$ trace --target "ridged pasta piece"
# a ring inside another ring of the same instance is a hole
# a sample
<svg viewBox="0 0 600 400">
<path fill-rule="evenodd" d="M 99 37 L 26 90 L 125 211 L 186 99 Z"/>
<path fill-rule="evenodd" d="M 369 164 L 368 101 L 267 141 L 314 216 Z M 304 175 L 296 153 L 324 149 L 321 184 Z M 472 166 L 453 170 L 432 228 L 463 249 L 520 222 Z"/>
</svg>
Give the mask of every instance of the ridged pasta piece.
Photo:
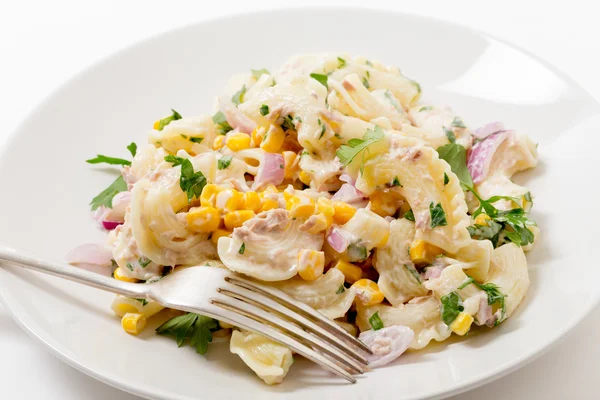
<svg viewBox="0 0 600 400">
<path fill-rule="evenodd" d="M 526 294 L 530 283 L 526 258 L 522 249 L 513 243 L 509 243 L 495 249 L 492 255 L 491 267 L 489 272 L 488 281 L 495 284 L 499 287 L 502 294 L 506 295 L 505 301 L 506 307 L 506 317 L 510 316 L 522 301 Z"/>
<path fill-rule="evenodd" d="M 372 194 L 376 188 L 390 183 L 397 177 L 402 186 L 395 189 L 409 202 L 415 217 L 416 239 L 422 239 L 443 249 L 450 253 L 454 253 L 464 246 L 468 244 L 471 239 L 466 227 L 470 225 L 465 198 L 458 179 L 445 161 L 439 159 L 437 152 L 433 149 L 424 145 L 422 141 L 417 139 L 389 133 L 390 149 L 385 153 L 367 160 L 364 164 L 364 172 L 357 177 L 356 186 L 359 190 L 368 195 Z M 440 204 L 445 214 L 447 225 L 431 228 L 430 207 Z M 444 185 L 444 173 L 449 177 L 449 182 Z"/>
<path fill-rule="evenodd" d="M 298 300 L 306 304 L 332 319 L 343 317 L 350 308 L 354 300 L 356 293 L 354 288 L 342 290 L 345 278 L 342 272 L 337 269 L 333 268 L 315 281 L 306 281 L 297 277 L 290 280 L 274 283 L 272 285 Z"/>
<path fill-rule="evenodd" d="M 375 250 L 373 265 L 379 273 L 379 278 L 377 282 L 380 290 L 388 301 L 394 306 L 399 306 L 415 297 L 425 296 L 429 290 L 420 282 L 420 278 L 408 254 L 409 247 L 415 236 L 415 232 L 414 223 L 405 219 L 398 219 L 390 222 L 390 237 L 386 245 Z"/>
<path fill-rule="evenodd" d="M 491 256 L 494 249 L 490 240 L 472 240 L 465 246 L 460 249 L 453 257 L 462 262 L 467 263 L 468 273 L 469 275 L 479 282 L 485 282 L 487 278 L 490 265 Z"/>
<path fill-rule="evenodd" d="M 261 214 L 245 222 L 243 226 L 235 229 L 231 237 L 221 237 L 218 242 L 218 253 L 221 260 L 230 270 L 248 275 L 264 281 L 279 281 L 289 279 L 297 274 L 297 254 L 302 249 L 320 250 L 324 239 L 323 234 L 312 234 L 300 231 L 299 226 L 304 222 L 300 219 L 292 220 L 288 211 L 280 209 L 274 209 Z"/>
<path fill-rule="evenodd" d="M 264 336 L 253 332 L 233 330 L 230 342 L 230 351 L 238 356 L 266 383 L 270 385 L 281 383 L 287 374 L 293 362 L 293 356 L 291 350 L 287 347 L 275 342 Z"/>
<path fill-rule="evenodd" d="M 167 153 L 162 147 L 156 147 L 153 145 L 146 145 L 138 147 L 136 156 L 133 159 L 131 166 L 124 166 L 123 169 L 122 174 L 130 189 L 136 182 L 151 175 L 159 165 L 165 168 L 169 166 L 164 165 L 164 159 Z"/>
<path fill-rule="evenodd" d="M 408 136 L 418 136 L 414 133 L 421 132 L 421 138 L 429 145 L 437 149 L 439 147 L 445 144 L 449 143 L 445 129 L 452 131 L 457 143 L 468 149 L 471 147 L 471 133 L 467 128 L 463 128 L 459 125 L 465 123 L 448 107 L 443 108 L 429 105 L 416 105 L 409 110 L 409 117 L 412 122 L 418 129 L 411 129 L 411 127 L 404 127 L 411 132 Z"/>
<path fill-rule="evenodd" d="M 451 333 L 450 329 L 441 321 L 440 306 L 440 302 L 435 296 L 427 296 L 415 298 L 408 303 L 395 307 L 380 304 L 367 307 L 357 304 L 357 314 L 356 323 L 361 331 L 365 331 L 371 329 L 369 319 L 374 313 L 378 312 L 380 318 L 383 323 L 384 327 L 395 325 L 405 326 L 410 328 L 414 331 L 415 335 L 409 348 L 414 349 L 420 349 L 428 345 L 431 340 L 443 341 L 449 337 Z"/>
<path fill-rule="evenodd" d="M 456 292 L 462 299 L 464 308 L 464 312 L 473 316 L 476 315 L 479 310 L 481 297 L 484 297 L 483 292 L 473 284 L 469 284 L 461 289 L 457 289 L 468 281 L 468 277 L 465 273 L 464 269 L 466 265 L 462 263 L 456 263 L 443 269 L 439 277 L 428 281 L 423 284 L 430 290 L 431 290 L 434 296 L 440 299 L 452 292 Z"/>
<path fill-rule="evenodd" d="M 141 313 L 145 318 L 149 318 L 164 309 L 165 307 L 155 301 L 149 300 L 137 299 L 125 297 L 126 296 L 117 295 L 113 301 L 111 307 L 113 311 L 117 316 L 122 317 L 128 313 Z"/>
<path fill-rule="evenodd" d="M 180 150 L 184 150 L 189 153 L 197 154 L 212 150 L 212 145 L 216 135 L 215 126 L 210 116 L 188 117 L 172 121 L 161 130 L 153 130 L 149 135 L 149 142 L 156 145 L 160 145 L 170 153 L 176 153 Z"/>
</svg>

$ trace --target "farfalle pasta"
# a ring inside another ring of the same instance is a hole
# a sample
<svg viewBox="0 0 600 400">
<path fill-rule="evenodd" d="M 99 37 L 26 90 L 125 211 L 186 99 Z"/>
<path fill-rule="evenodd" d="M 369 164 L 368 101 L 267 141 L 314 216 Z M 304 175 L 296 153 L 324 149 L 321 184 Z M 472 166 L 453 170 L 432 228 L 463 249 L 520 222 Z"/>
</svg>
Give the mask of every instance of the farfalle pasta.
<svg viewBox="0 0 600 400">
<path fill-rule="evenodd" d="M 511 182 L 514 174 L 537 165 L 537 148 L 529 138 L 495 121 L 474 131 L 448 107 L 420 103 L 421 86 L 394 68 L 373 60 L 341 54 L 292 56 L 275 74 L 261 68 L 232 78 L 210 114 L 187 116 L 175 111 L 154 123 L 147 145 L 129 144 L 132 160 L 99 155 L 87 162 L 121 165 L 121 176 L 91 201 L 95 218 L 109 231 L 107 245 L 84 247 L 95 251 L 89 263 L 110 266 L 115 279 L 149 284 L 182 267 L 200 265 L 206 268 L 224 268 L 265 282 L 316 309 L 373 347 L 371 361 L 375 367 L 392 361 L 408 348 L 417 350 L 455 334 L 465 336 L 473 326 L 495 327 L 512 315 L 527 293 L 529 278 L 525 253 L 536 241 L 540 230 L 528 214 L 534 202 L 528 189 Z M 292 364 L 293 354 L 286 346 L 205 316 L 168 310 L 153 302 L 118 296 L 111 306 L 128 334 L 138 334 L 156 313 L 170 313 L 171 318 L 157 329 L 157 333 L 176 337 L 180 346 L 187 341 L 203 354 L 213 339 L 230 340 L 230 347 L 267 385 L 282 382 Z M 71 254 L 79 264 L 85 261 L 84 248 Z"/>
</svg>

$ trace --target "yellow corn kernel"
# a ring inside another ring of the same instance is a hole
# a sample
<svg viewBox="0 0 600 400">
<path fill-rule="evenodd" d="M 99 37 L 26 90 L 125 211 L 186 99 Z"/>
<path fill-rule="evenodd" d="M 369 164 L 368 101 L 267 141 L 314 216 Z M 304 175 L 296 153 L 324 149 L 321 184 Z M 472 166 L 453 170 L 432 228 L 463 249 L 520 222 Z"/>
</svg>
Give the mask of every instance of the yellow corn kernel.
<svg viewBox="0 0 600 400">
<path fill-rule="evenodd" d="M 224 218 L 224 222 L 226 227 L 231 230 L 238 227 L 242 226 L 244 222 L 254 217 L 255 213 L 250 210 L 240 210 L 227 213 Z"/>
<path fill-rule="evenodd" d="M 262 201 L 260 209 L 260 212 L 262 212 L 277 208 L 279 207 L 279 205 L 278 201 L 270 198 L 266 198 L 262 200 Z"/>
<path fill-rule="evenodd" d="M 307 173 L 303 171 L 302 170 L 299 174 L 299 178 L 302 183 L 308 186 L 310 186 L 311 180 L 310 176 Z"/>
<path fill-rule="evenodd" d="M 392 192 L 387 193 L 382 191 L 376 191 L 371 195 L 370 200 L 371 206 L 371 210 L 377 214 L 383 217 L 389 216 L 393 216 L 396 212 L 400 204 L 399 200 L 399 194 Z"/>
<path fill-rule="evenodd" d="M 307 218 L 314 214 L 315 208 L 315 203 L 313 199 L 309 197 L 305 196 L 294 196 L 286 201 L 286 208 L 291 214 L 292 218 Z"/>
<path fill-rule="evenodd" d="M 260 148 L 267 152 L 274 153 L 278 152 L 281 148 L 285 139 L 285 134 L 283 130 L 279 127 L 272 126 L 267 133 L 263 138 L 262 142 L 260 144 Z"/>
<path fill-rule="evenodd" d="M 345 277 L 345 281 L 349 283 L 353 283 L 357 281 L 362 278 L 362 269 L 355 265 L 343 260 L 339 260 L 335 266 L 335 268 L 339 270 L 343 273 Z"/>
<path fill-rule="evenodd" d="M 121 269 L 120 268 L 116 268 L 113 274 L 114 278 L 118 280 L 126 282 L 136 283 L 139 281 L 135 278 L 130 278 L 126 276 L 123 274 Z"/>
<path fill-rule="evenodd" d="M 482 213 L 475 218 L 474 223 L 478 225 L 487 225 L 487 220 L 488 222 L 491 218 L 486 214 Z"/>
<path fill-rule="evenodd" d="M 219 192 L 223 190 L 220 186 L 213 184 L 207 184 L 203 189 L 200 198 L 200 202 L 201 206 L 208 206 L 215 207 L 215 200 L 216 196 Z"/>
<path fill-rule="evenodd" d="M 335 210 L 332 201 L 324 197 L 321 197 L 317 199 L 317 208 L 320 213 L 327 217 L 333 217 Z"/>
<path fill-rule="evenodd" d="M 215 201 L 215 207 L 221 210 L 228 212 L 235 211 L 241 209 L 243 205 L 244 198 L 243 194 L 234 189 L 225 189 L 217 193 Z"/>
<path fill-rule="evenodd" d="M 346 223 L 353 217 L 356 212 L 356 209 L 350 205 L 344 202 L 338 201 L 334 201 L 333 204 L 334 210 L 333 221 L 337 224 L 342 225 Z"/>
<path fill-rule="evenodd" d="M 128 333 L 135 335 L 137 335 L 143 331 L 146 325 L 146 318 L 142 314 L 136 313 L 128 313 L 123 316 L 121 323 L 124 330 Z"/>
<path fill-rule="evenodd" d="M 309 281 L 315 280 L 322 276 L 324 271 L 324 252 L 307 249 L 303 249 L 298 252 L 298 273 L 302 279 Z"/>
<path fill-rule="evenodd" d="M 234 326 L 230 324 L 223 321 L 219 321 L 219 326 L 223 329 L 230 329 L 234 328 Z"/>
<path fill-rule="evenodd" d="M 160 127 L 160 120 L 156 120 L 153 125 L 153 129 L 156 130 L 158 130 Z"/>
<path fill-rule="evenodd" d="M 256 212 L 254 213 L 259 212 L 261 204 L 261 199 L 257 192 L 253 191 L 249 191 L 244 194 L 243 204 L 243 208 L 247 210 L 250 210 Z"/>
<path fill-rule="evenodd" d="M 251 137 L 255 147 L 259 147 L 263 139 L 265 130 L 261 127 L 257 127 L 251 132 Z"/>
<path fill-rule="evenodd" d="M 316 234 L 324 231 L 328 229 L 331 224 L 331 219 L 329 219 L 325 216 L 322 214 L 317 214 L 309 218 L 314 219 L 314 225 L 310 227 L 307 231 L 312 234 Z"/>
<path fill-rule="evenodd" d="M 138 308 L 137 308 L 131 304 L 123 303 L 118 303 L 120 304 L 113 305 L 113 309 L 117 315 L 123 315 L 123 316 L 128 313 L 139 313 L 139 312 Z"/>
<path fill-rule="evenodd" d="M 289 200 L 293 197 L 295 196 L 295 191 L 288 191 L 284 190 L 283 193 L 284 200 L 287 202 Z"/>
<path fill-rule="evenodd" d="M 416 240 L 411 243 L 409 254 L 411 259 L 416 265 L 421 266 L 431 264 L 435 259 L 439 255 L 443 253 L 443 250 L 438 247 L 426 242 L 422 240 Z"/>
<path fill-rule="evenodd" d="M 271 184 L 270 183 L 261 193 L 261 195 L 270 194 L 278 194 L 279 192 L 278 188 L 275 185 Z"/>
<path fill-rule="evenodd" d="M 363 305 L 368 306 L 381 303 L 384 299 L 384 295 L 380 290 L 378 286 L 374 281 L 367 279 L 360 279 L 352 285 L 356 290 L 357 295 L 359 300 Z"/>
<path fill-rule="evenodd" d="M 283 151 L 282 154 L 284 158 L 284 179 L 293 179 L 294 176 L 298 168 L 298 163 L 296 163 L 297 155 L 294 151 Z"/>
<path fill-rule="evenodd" d="M 211 238 L 212 242 L 216 244 L 218 243 L 219 238 L 226 236 L 229 236 L 232 232 L 227 230 L 221 229 L 217 229 L 212 233 Z"/>
<path fill-rule="evenodd" d="M 219 212 L 216 208 L 208 206 L 203 206 L 191 208 L 187 214 L 188 229 L 193 232 L 202 233 L 207 233 L 215 231 L 219 227 L 220 221 L 220 216 Z"/>
<path fill-rule="evenodd" d="M 465 335 L 470 329 L 472 323 L 473 323 L 474 319 L 471 315 L 464 312 L 460 312 L 454 321 L 450 325 L 451 330 L 458 335 L 461 336 Z"/>
<path fill-rule="evenodd" d="M 236 134 L 229 137 L 226 142 L 226 146 L 230 149 L 235 152 L 246 149 L 250 148 L 251 141 L 251 137 L 247 134 L 239 133 L 241 134 Z"/>
<path fill-rule="evenodd" d="M 224 142 L 225 136 L 221 135 L 219 135 L 214 139 L 213 144 L 213 148 L 214 150 L 218 150 L 222 148 L 224 146 Z"/>
</svg>

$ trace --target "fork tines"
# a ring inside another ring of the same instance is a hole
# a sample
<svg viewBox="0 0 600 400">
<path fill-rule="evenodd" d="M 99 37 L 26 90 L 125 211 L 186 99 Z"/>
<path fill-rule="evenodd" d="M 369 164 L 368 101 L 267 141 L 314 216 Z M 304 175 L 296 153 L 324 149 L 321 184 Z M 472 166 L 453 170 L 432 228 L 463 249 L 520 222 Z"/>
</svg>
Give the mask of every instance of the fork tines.
<svg viewBox="0 0 600 400">
<path fill-rule="evenodd" d="M 353 383 L 357 381 L 350 373 L 362 374 L 368 362 L 360 352 L 371 353 L 369 348 L 338 325 L 319 312 L 277 289 L 243 277 L 235 275 L 226 277 L 224 282 L 217 290 L 222 296 L 211 298 L 209 302 L 236 314 L 222 316 L 229 317 L 231 323 L 262 334 L 289 347 L 294 351 L 319 364 L 323 367 Z"/>
</svg>

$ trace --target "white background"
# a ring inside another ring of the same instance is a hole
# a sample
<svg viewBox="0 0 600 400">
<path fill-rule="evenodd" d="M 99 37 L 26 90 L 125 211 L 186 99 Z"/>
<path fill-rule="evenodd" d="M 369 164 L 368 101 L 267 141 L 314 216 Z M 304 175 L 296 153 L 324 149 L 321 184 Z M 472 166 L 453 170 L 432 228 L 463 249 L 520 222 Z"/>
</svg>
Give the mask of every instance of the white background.
<svg viewBox="0 0 600 400">
<path fill-rule="evenodd" d="M 0 145 L 35 105 L 71 76 L 108 55 L 140 40 L 177 27 L 222 15 L 290 6 L 319 5 L 364 6 L 364 1 L 298 0 L 294 2 L 270 0 L 238 1 L 224 0 L 207 2 L 199 1 L 105 1 L 61 0 L 45 1 L 22 0 L 3 6 L 0 36 Z M 369 7 L 390 9 L 429 16 L 466 25 L 509 41 L 535 53 L 569 74 L 595 97 L 600 99 L 600 79 L 597 72 L 600 68 L 600 30 L 594 2 L 588 0 L 548 1 L 505 0 L 501 2 L 431 0 L 413 2 L 368 0 Z M 599 397 L 596 391 L 598 375 L 596 359 L 600 358 L 600 307 L 587 319 L 547 354 L 523 368 L 503 378 L 455 398 L 460 400 L 541 399 L 595 399 Z M 101 399 L 132 400 L 138 398 L 102 384 L 59 361 L 17 327 L 0 304 L 0 399 Z M 577 273 L 578 266 L 564 265 Z M 561 315 L 556 315 L 556 324 L 561 325 Z"/>
</svg>

